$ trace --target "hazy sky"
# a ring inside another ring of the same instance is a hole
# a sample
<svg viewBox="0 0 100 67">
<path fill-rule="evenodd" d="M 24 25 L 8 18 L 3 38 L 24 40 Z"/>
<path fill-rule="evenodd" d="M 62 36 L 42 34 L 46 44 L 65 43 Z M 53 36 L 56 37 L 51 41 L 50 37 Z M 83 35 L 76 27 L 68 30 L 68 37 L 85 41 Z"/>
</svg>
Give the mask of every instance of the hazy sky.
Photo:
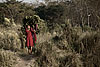
<svg viewBox="0 0 100 67">
<path fill-rule="evenodd" d="M 24 0 L 24 2 L 30 2 L 28 3 L 36 2 L 36 0 Z M 38 0 L 41 2 L 43 0 Z M 0 0 L 1 3 L 3 1 L 1 0 Z M 16 0 L 19 1 L 23 1 L 21 0 Z M 2 0 L 4 1 L 6 0 Z"/>
<path fill-rule="evenodd" d="M 36 0 L 34 0 L 24 0 L 24 2 L 32 2 Z M 21 1 L 23 0 L 19 0 L 17 1 Z"/>
</svg>

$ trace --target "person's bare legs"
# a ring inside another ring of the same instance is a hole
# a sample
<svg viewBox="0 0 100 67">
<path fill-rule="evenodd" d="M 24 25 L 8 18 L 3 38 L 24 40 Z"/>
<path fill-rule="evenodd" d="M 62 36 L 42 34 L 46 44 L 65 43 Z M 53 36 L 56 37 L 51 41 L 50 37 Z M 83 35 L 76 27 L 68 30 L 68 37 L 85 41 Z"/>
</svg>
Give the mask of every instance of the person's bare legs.
<svg viewBox="0 0 100 67">
<path fill-rule="evenodd" d="M 28 49 L 28 53 L 30 54 L 30 49 Z"/>
<path fill-rule="evenodd" d="M 32 48 L 28 47 L 28 53 L 31 54 L 31 49 Z"/>
<path fill-rule="evenodd" d="M 32 47 L 31 45 L 30 51 L 32 54 Z"/>
</svg>

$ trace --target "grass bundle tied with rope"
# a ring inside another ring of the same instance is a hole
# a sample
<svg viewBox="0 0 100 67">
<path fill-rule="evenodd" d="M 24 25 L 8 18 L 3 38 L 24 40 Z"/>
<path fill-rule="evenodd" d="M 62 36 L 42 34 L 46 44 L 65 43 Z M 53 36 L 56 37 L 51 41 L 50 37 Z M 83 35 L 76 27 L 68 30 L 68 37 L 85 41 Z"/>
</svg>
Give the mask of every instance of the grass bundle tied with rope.
<svg viewBox="0 0 100 67">
<path fill-rule="evenodd" d="M 36 25 L 37 24 L 38 25 L 38 29 L 37 29 L 36 33 L 41 33 L 39 32 L 43 33 L 41 32 L 46 32 L 47 28 L 45 27 L 47 27 L 45 21 L 41 19 L 40 18 L 38 15 L 33 15 L 35 16 L 26 16 L 23 20 L 23 24 L 22 31 L 25 35 L 25 27 L 28 25 L 33 26 L 31 25 Z"/>
</svg>

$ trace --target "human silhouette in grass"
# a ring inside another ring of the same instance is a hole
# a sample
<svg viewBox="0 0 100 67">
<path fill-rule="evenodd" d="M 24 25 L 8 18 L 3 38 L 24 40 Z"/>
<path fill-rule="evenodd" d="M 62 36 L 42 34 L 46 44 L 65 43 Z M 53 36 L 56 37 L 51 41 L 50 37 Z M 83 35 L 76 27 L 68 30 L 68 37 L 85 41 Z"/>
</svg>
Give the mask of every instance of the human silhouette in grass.
<svg viewBox="0 0 100 67">
<path fill-rule="evenodd" d="M 36 39 L 36 33 L 34 32 L 36 32 L 34 28 L 33 26 L 33 28 L 29 25 L 27 25 L 26 30 L 27 37 L 26 41 L 26 45 L 28 49 L 28 53 L 31 54 L 32 54 L 32 47 L 35 46 L 36 42 L 37 37 Z M 34 40 L 33 41 L 33 39 L 34 39 Z"/>
</svg>

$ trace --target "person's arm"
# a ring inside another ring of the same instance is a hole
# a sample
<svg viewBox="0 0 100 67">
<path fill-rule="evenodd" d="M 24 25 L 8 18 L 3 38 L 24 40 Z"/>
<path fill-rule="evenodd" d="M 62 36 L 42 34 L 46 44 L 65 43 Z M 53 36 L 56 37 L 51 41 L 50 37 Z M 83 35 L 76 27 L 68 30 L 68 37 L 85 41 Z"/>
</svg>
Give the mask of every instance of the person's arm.
<svg viewBox="0 0 100 67">
<path fill-rule="evenodd" d="M 27 28 L 25 26 L 25 31 L 28 32 Z"/>
<path fill-rule="evenodd" d="M 36 31 L 38 28 L 38 24 L 36 24 Z"/>
<path fill-rule="evenodd" d="M 31 31 L 34 32 L 36 32 L 34 29 L 33 30 L 31 26 Z"/>
</svg>

